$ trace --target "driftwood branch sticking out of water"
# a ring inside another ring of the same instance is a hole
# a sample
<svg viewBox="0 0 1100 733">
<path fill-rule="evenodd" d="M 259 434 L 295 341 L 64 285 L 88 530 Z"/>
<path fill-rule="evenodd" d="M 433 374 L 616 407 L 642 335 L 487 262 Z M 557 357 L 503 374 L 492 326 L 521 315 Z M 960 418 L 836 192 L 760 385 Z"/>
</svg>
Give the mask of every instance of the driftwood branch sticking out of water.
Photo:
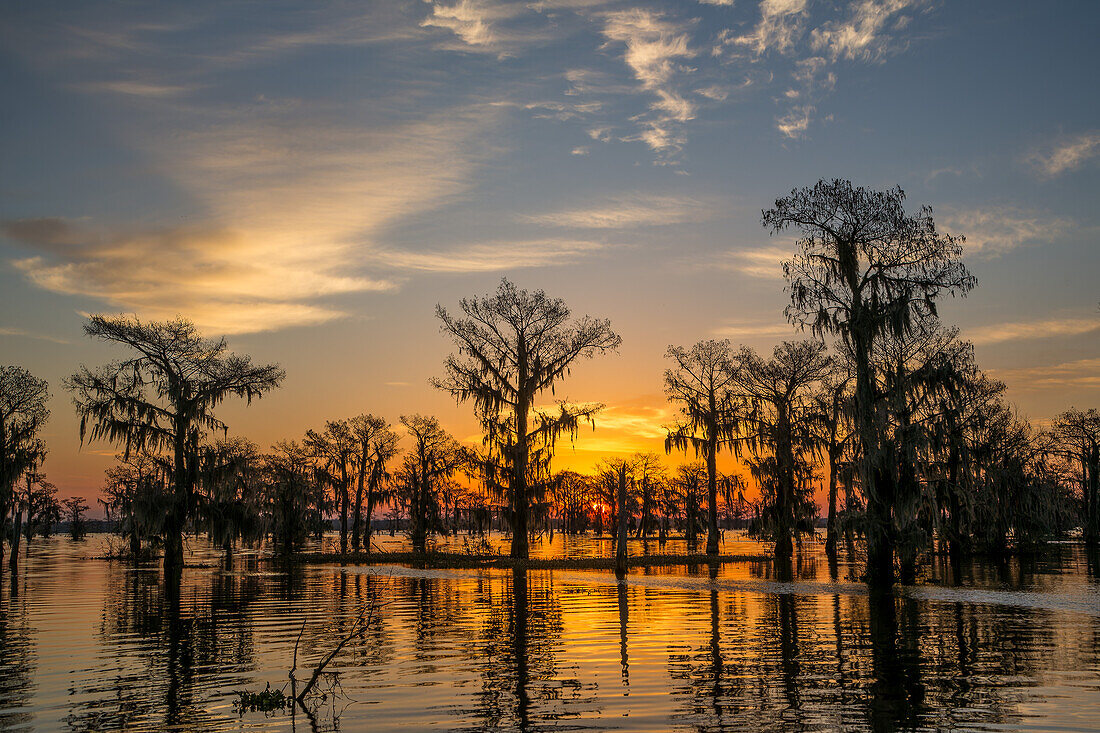
<svg viewBox="0 0 1100 733">
<path fill-rule="evenodd" d="M 616 558 L 543 558 L 521 559 L 498 555 L 481 555 L 439 552 L 393 552 L 389 553 L 306 553 L 296 558 L 301 562 L 309 564 L 347 564 L 370 565 L 395 564 L 447 569 L 510 568 L 530 569 L 595 570 L 611 570 L 615 568 Z M 674 566 L 769 560 L 770 555 L 721 555 L 689 554 L 663 555 L 635 556 L 627 558 L 627 567 L 643 567 Z"/>
<path fill-rule="evenodd" d="M 373 596 L 366 607 L 362 609 L 352 624 L 351 631 L 343 636 L 331 651 L 321 657 L 303 688 L 298 692 L 297 687 L 297 679 L 295 675 L 297 668 L 298 649 L 306 624 L 305 619 L 296 641 L 291 668 L 289 675 L 292 686 L 292 694 L 296 703 L 305 709 L 305 700 L 324 672 L 326 667 L 330 664 L 348 643 L 361 636 L 373 621 L 377 605 L 377 600 Z"/>
</svg>

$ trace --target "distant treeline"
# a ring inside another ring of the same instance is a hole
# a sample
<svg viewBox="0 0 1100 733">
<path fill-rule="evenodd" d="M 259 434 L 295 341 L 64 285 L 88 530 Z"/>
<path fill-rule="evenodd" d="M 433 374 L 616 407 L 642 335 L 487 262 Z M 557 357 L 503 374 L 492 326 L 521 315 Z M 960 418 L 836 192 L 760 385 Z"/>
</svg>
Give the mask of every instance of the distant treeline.
<svg viewBox="0 0 1100 733">
<path fill-rule="evenodd" d="M 668 348 L 664 388 L 679 417 L 665 429 L 665 450 L 689 459 L 671 471 L 652 453 L 605 458 L 588 473 L 554 470 L 554 450 L 583 426 L 598 424 L 602 404 L 555 401 L 556 389 L 579 361 L 616 350 L 622 341 L 606 319 L 572 317 L 564 301 L 502 281 L 495 294 L 461 300 L 456 313 L 437 305 L 440 326 L 456 347 L 432 386 L 471 406 L 484 432 L 480 446 L 462 445 L 431 416 L 405 415 L 396 424 L 369 413 L 333 421 L 265 451 L 244 438 L 229 439 L 214 410 L 225 397 L 258 398 L 281 384 L 284 371 L 229 352 L 225 340 L 206 340 L 187 319 L 148 323 L 129 316 L 91 316 L 87 335 L 125 347 L 118 360 L 93 370 L 82 366 L 64 385 L 75 397 L 81 440 L 108 441 L 122 451 L 107 473 L 101 501 L 135 557 L 161 550 L 167 570 L 179 571 L 184 531 L 203 532 L 230 557 L 238 544 L 267 543 L 277 554 L 290 555 L 337 520 L 340 553 L 370 551 L 373 530 L 406 531 L 415 549 L 423 551 L 432 535 L 503 528 L 511 534 L 511 556 L 527 558 L 530 538 L 549 533 L 613 532 L 624 569 L 627 535 L 705 539 L 707 554 L 718 554 L 721 526 L 739 526 L 774 544 L 776 557 L 783 561 L 818 520 L 814 488 L 827 489 L 826 550 L 833 555 L 842 542 L 864 550 L 869 583 L 910 582 L 931 553 L 966 554 L 1024 549 L 1079 532 L 1087 543 L 1100 543 L 1100 412 L 1068 409 L 1046 431 L 1035 428 L 1004 400 L 1005 386 L 977 368 L 972 345 L 939 319 L 937 304 L 945 296 L 963 296 L 977 284 L 961 261 L 961 238 L 937 231 L 929 208 L 908 214 L 900 188 L 874 192 L 836 179 L 793 191 L 762 214 L 765 228 L 799 235 L 792 258 L 782 264 L 791 301 L 784 314 L 807 338 L 780 343 L 769 355 L 719 339 Z M 17 367 L 2 367 L 0 508 L 16 564 L 19 537 L 67 516 L 75 538 L 88 528 L 81 499 L 62 506 L 37 468 L 46 452 L 38 433 L 46 417 L 46 384 Z M 738 457 L 748 473 L 728 476 L 717 469 L 722 452 Z"/>
</svg>

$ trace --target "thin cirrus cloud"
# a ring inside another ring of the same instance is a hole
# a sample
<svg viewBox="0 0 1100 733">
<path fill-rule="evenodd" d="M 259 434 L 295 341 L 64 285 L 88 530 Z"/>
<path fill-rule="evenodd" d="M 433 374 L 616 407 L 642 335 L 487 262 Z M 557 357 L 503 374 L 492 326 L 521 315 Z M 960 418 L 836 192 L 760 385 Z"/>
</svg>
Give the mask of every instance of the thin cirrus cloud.
<svg viewBox="0 0 1100 733">
<path fill-rule="evenodd" d="M 1100 318 L 1088 318 L 1067 317 L 1059 318 L 1002 323 L 965 329 L 963 336 L 976 345 L 988 345 L 1015 341 L 1056 337 L 1077 336 L 1100 331 Z"/>
<path fill-rule="evenodd" d="M 450 31 L 466 45 L 491 50 L 499 40 L 499 35 L 494 31 L 490 17 L 490 6 L 475 0 L 461 0 L 453 3 L 432 3 L 431 14 L 419 23 L 423 27 L 434 27 Z"/>
<path fill-rule="evenodd" d="M 707 106 L 725 102 L 733 89 L 745 89 L 755 81 L 787 83 L 776 97 L 785 108 L 775 116 L 775 128 L 788 140 L 806 137 L 825 97 L 836 85 L 836 67 L 842 62 L 877 63 L 907 48 L 906 30 L 915 11 L 933 4 L 932 0 L 869 0 L 832 6 L 801 0 L 761 0 L 752 6 L 758 17 L 748 30 L 739 30 L 729 12 L 736 4 L 727 0 L 710 0 L 701 4 L 720 6 L 718 22 L 729 26 L 715 34 L 690 13 L 690 6 L 677 7 L 674 12 L 642 7 L 623 7 L 599 0 L 574 0 L 527 3 L 502 3 L 486 0 L 428 1 L 430 12 L 418 25 L 431 32 L 448 31 L 444 49 L 497 54 L 500 59 L 521 55 L 534 45 L 580 43 L 594 31 L 605 40 L 597 50 L 613 54 L 630 74 L 632 84 L 606 71 L 576 67 L 565 70 L 566 95 L 592 95 L 601 100 L 584 108 L 564 104 L 558 111 L 538 103 L 540 116 L 553 116 L 562 121 L 605 112 L 597 129 L 619 129 L 622 134 L 593 136 L 600 141 L 642 142 L 655 154 L 655 164 L 675 164 L 688 139 L 687 128 Z M 628 109 L 630 97 L 645 99 L 643 112 Z M 785 63 L 790 74 L 781 73 Z"/>
<path fill-rule="evenodd" d="M 1034 151 L 1028 158 L 1044 178 L 1053 178 L 1080 168 L 1093 159 L 1100 156 L 1100 131 L 1092 131 L 1061 139 L 1044 149 Z"/>
<path fill-rule="evenodd" d="M 752 322 L 742 321 L 729 321 L 711 330 L 712 335 L 735 340 L 740 339 L 794 339 L 800 334 L 795 327 L 781 321 L 769 320 Z"/>
<path fill-rule="evenodd" d="M 788 107 L 775 117 L 776 129 L 790 140 L 805 137 L 818 111 L 819 100 L 836 85 L 836 75 L 833 69 L 839 60 L 877 63 L 907 47 L 903 34 L 911 17 L 907 12 L 928 4 L 928 0 L 870 0 L 834 6 L 842 17 L 821 17 L 821 11 L 807 0 L 761 0 L 758 6 L 759 19 L 750 32 L 739 34 L 727 29 L 721 33 L 713 50 L 714 56 L 738 58 L 747 53 L 751 62 L 760 63 L 766 58 L 784 57 L 793 61 L 789 86 L 781 98 Z"/>
<path fill-rule="evenodd" d="M 525 258 L 509 247 L 486 245 L 456 253 L 405 252 L 382 246 L 387 229 L 412 215 L 447 204 L 469 189 L 472 172 L 481 159 L 468 137 L 492 122 L 483 112 L 450 111 L 444 120 L 435 118 L 385 129 L 367 130 L 298 119 L 292 107 L 213 115 L 219 123 L 173 133 L 174 145 L 159 147 L 159 140 L 146 141 L 163 174 L 206 206 L 201 223 L 121 232 L 80 227 L 56 218 L 5 222 L 4 233 L 31 252 L 14 263 L 30 282 L 49 291 L 94 298 L 116 308 L 158 318 L 185 312 L 203 328 L 222 333 L 244 333 L 320 323 L 347 315 L 330 300 L 340 294 L 392 290 L 400 280 L 368 274 L 373 270 L 485 271 L 517 257 L 511 266 L 536 266 L 580 256 L 595 247 L 584 243 L 532 248 Z"/>
<path fill-rule="evenodd" d="M 1012 206 L 992 206 L 972 209 L 944 208 L 940 217 L 943 228 L 953 234 L 965 236 L 964 250 L 966 254 L 991 258 L 1024 246 L 1055 240 L 1071 229 L 1073 223 L 1058 217 L 1054 217 L 1035 211 Z"/>
<path fill-rule="evenodd" d="M 790 246 L 771 245 L 754 249 L 726 252 L 710 262 L 709 266 L 742 274 L 750 277 L 766 279 L 779 279 L 783 277 L 782 263 L 791 258 L 794 249 Z"/>
<path fill-rule="evenodd" d="M 34 333 L 28 331 L 24 329 L 12 327 L 0 327 L 0 337 L 13 337 L 26 338 L 36 340 L 40 340 L 58 344 L 67 344 L 71 342 L 63 339 L 44 334 Z"/>
<path fill-rule="evenodd" d="M 500 271 L 505 268 L 529 268 L 571 264 L 604 248 L 604 244 L 600 242 L 566 239 L 533 239 L 529 240 L 505 240 L 494 242 L 473 244 L 436 251 L 382 250 L 375 253 L 379 264 L 400 270 L 445 273 L 468 273 Z"/>
<path fill-rule="evenodd" d="M 710 218 L 713 213 L 712 208 L 705 202 L 688 197 L 635 194 L 608 198 L 594 205 L 567 208 L 545 213 L 519 216 L 519 221 L 543 226 L 600 229 L 617 229 L 690 223 Z"/>
<path fill-rule="evenodd" d="M 1010 385 L 1012 390 L 1031 392 L 1049 389 L 1100 389 L 1100 358 L 1087 358 L 1057 364 L 1011 369 L 999 369 L 991 370 L 992 375 Z"/>
<path fill-rule="evenodd" d="M 639 8 L 605 13 L 602 32 L 608 43 L 625 47 L 623 59 L 644 91 L 652 96 L 648 113 L 639 118 L 642 129 L 636 137 L 658 153 L 679 149 L 685 141 L 680 126 L 696 117 L 696 106 L 680 91 L 675 79 L 686 72 L 684 63 L 697 54 L 690 46 L 690 36 L 685 25 L 671 21 L 659 13 Z"/>
</svg>

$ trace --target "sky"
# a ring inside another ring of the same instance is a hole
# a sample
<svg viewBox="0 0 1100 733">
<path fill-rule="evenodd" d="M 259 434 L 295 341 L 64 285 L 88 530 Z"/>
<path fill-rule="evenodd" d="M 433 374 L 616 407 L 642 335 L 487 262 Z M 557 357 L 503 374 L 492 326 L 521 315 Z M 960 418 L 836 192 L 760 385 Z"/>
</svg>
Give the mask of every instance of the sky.
<svg viewBox="0 0 1100 733">
<path fill-rule="evenodd" d="M 283 388 L 248 407 L 226 402 L 219 413 L 232 430 L 264 446 L 354 414 L 434 414 L 462 440 L 478 438 L 472 410 L 427 385 L 453 347 L 440 332 L 434 306 L 493 291 L 502 277 L 564 299 L 575 313 L 609 318 L 624 342 L 617 353 L 578 364 L 556 396 L 607 404 L 595 427 L 559 451 L 558 465 L 587 470 L 602 456 L 663 450 L 664 425 L 674 416 L 661 391 L 666 348 L 717 336 L 767 352 L 782 339 L 803 338 L 785 320 L 781 261 L 794 251 L 794 236 L 769 234 L 760 224 L 761 210 L 796 187 L 835 177 L 876 189 L 901 185 L 912 208 L 932 205 L 939 229 L 966 236 L 965 261 L 980 283 L 966 298 L 945 301 L 941 315 L 974 342 L 979 365 L 1004 382 L 1021 414 L 1042 426 L 1064 409 L 1100 405 L 1100 98 L 1096 84 L 1100 4 L 1091 1 L 781 0 L 606 2 L 602 0 L 132 3 L 43 1 L 0 8 L 0 363 L 22 365 L 52 385 L 46 473 L 64 495 L 94 496 L 117 449 L 104 443 L 80 446 L 77 419 L 61 381 L 81 364 L 96 366 L 125 353 L 82 335 L 89 313 L 135 313 L 146 320 L 184 316 L 260 362 L 279 362 L 288 372 Z"/>
</svg>

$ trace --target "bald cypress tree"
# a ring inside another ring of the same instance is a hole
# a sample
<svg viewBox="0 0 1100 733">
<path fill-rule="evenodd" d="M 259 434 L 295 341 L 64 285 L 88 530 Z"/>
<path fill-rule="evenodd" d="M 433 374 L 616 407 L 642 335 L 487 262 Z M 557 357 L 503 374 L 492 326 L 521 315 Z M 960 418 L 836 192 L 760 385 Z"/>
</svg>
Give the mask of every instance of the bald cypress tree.
<svg viewBox="0 0 1100 733">
<path fill-rule="evenodd" d="M 887 335 L 901 336 L 910 332 L 922 316 L 936 316 L 936 299 L 946 294 L 966 294 L 976 282 L 960 261 L 962 238 L 939 233 L 934 223 L 931 208 L 923 207 L 913 216 L 904 209 L 905 194 L 899 186 L 882 192 L 858 187 L 845 180 L 820 181 L 812 187 L 796 189 L 762 214 L 763 226 L 777 233 L 792 228 L 801 235 L 793 258 L 782 265 L 792 300 L 785 313 L 791 322 L 811 329 L 817 335 L 831 334 L 840 337 L 852 354 L 855 372 L 854 415 L 861 448 L 860 477 L 867 503 L 868 581 L 880 585 L 890 585 L 894 578 L 894 541 L 891 516 L 895 495 L 888 458 L 882 444 L 884 429 L 876 404 L 875 377 L 871 354 L 876 342 Z"/>
<path fill-rule="evenodd" d="M 25 473 L 32 470 L 45 454 L 45 445 L 38 433 L 50 415 L 46 403 L 49 395 L 47 382 L 36 378 L 21 366 L 0 366 L 0 524 L 5 523 L 14 503 L 16 482 Z M 0 537 L 0 561 L 3 561 L 3 539 Z"/>
<path fill-rule="evenodd" d="M 213 340 L 202 337 L 193 323 L 181 318 L 164 322 L 143 322 L 135 317 L 93 315 L 83 329 L 88 336 L 128 347 L 132 355 L 94 370 L 83 367 L 65 382 L 73 393 L 80 424 L 80 441 L 101 439 L 123 447 L 127 457 L 131 451 L 166 450 L 171 458 L 170 489 L 163 526 L 165 570 L 179 571 L 183 563 L 182 533 L 195 508 L 199 449 L 204 437 L 213 432 L 225 433 L 227 426 L 215 416 L 214 410 L 226 397 L 237 396 L 250 402 L 278 386 L 286 374 L 276 365 L 254 365 L 249 357 L 230 353 L 225 339 Z"/>
<path fill-rule="evenodd" d="M 707 554 L 715 555 L 719 552 L 717 455 L 723 448 L 738 454 L 740 447 L 740 424 L 744 403 L 735 392 L 736 369 L 728 340 L 708 340 L 697 343 L 689 350 L 673 346 L 668 347 L 666 357 L 674 360 L 675 366 L 664 373 L 666 397 L 680 408 L 680 420 L 669 428 L 665 443 L 666 452 L 692 450 L 705 461 L 707 485 Z"/>
<path fill-rule="evenodd" d="M 443 332 L 453 339 L 459 351 L 445 361 L 446 378 L 432 380 L 432 385 L 449 393 L 459 402 L 472 402 L 485 434 L 484 468 L 489 485 L 508 496 L 512 517 L 512 557 L 528 558 L 528 519 L 531 488 L 550 479 L 550 462 L 556 441 L 563 434 L 573 434 L 580 423 L 591 418 L 603 405 L 559 403 L 554 409 L 536 410 L 535 399 L 548 391 L 552 394 L 560 381 L 566 377 L 577 360 L 617 349 L 622 339 L 612 331 L 610 321 L 585 317 L 570 321 L 571 312 L 562 299 L 548 297 L 544 291 L 524 291 L 503 278 L 495 294 L 459 301 L 463 317 L 454 316 L 442 306 L 436 306 Z"/>
</svg>

